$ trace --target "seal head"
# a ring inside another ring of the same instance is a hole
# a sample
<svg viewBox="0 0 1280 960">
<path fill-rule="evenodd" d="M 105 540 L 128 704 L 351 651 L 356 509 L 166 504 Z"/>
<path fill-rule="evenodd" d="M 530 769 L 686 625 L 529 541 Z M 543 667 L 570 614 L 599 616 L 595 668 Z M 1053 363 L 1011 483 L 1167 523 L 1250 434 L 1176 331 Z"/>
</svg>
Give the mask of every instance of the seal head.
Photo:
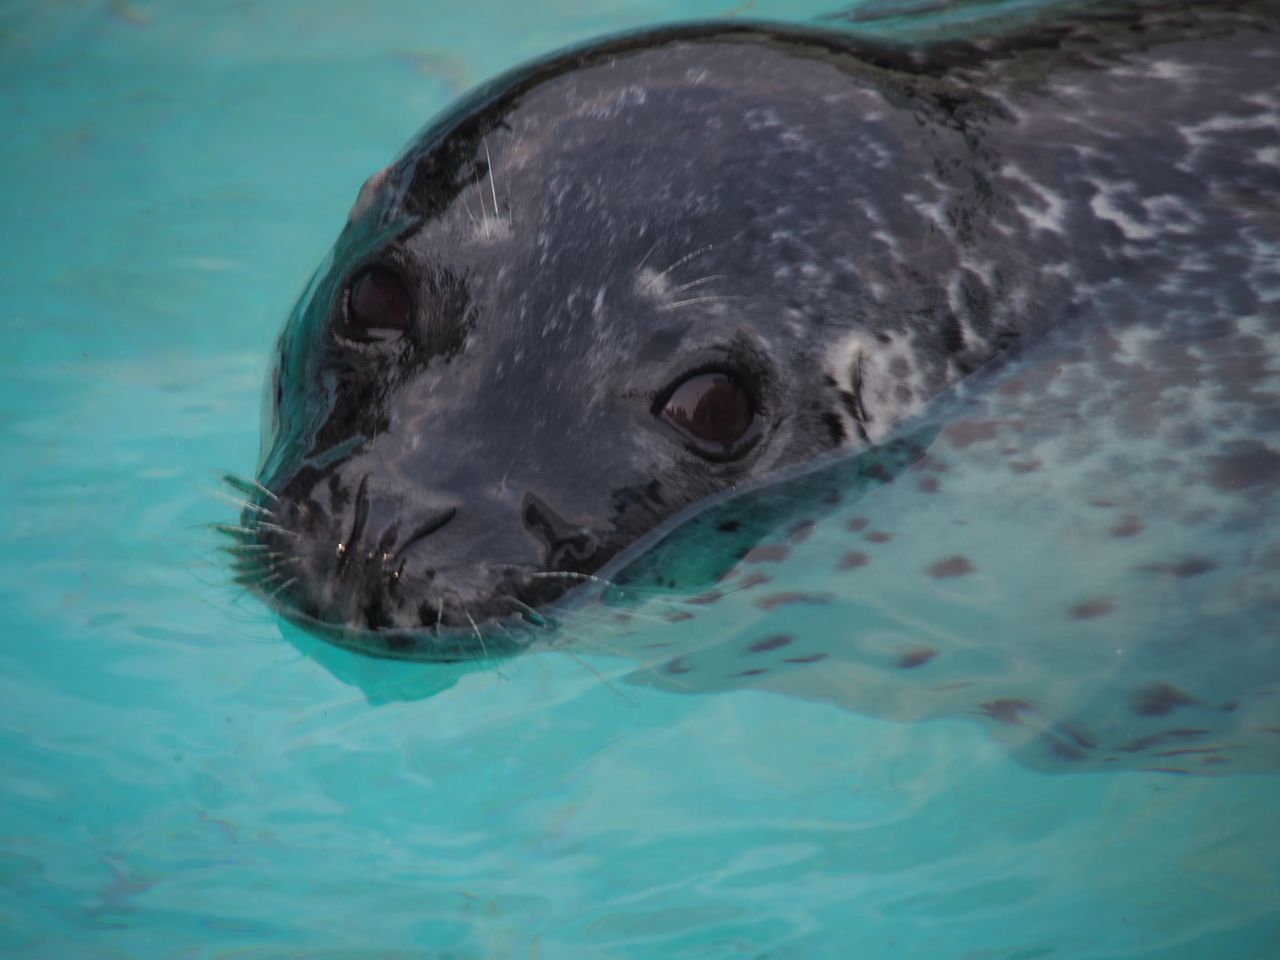
<svg viewBox="0 0 1280 960">
<path fill-rule="evenodd" d="M 303 296 L 278 343 L 257 496 L 244 521 L 271 559 L 254 585 L 290 616 L 360 649 L 388 655 L 447 658 L 502 646 L 485 624 L 532 618 L 624 548 L 684 507 L 839 446 L 872 444 L 941 389 L 993 356 L 1033 319 L 1048 323 L 1056 276 L 1040 276 L 1007 233 L 991 228 L 1000 200 L 987 181 L 983 128 L 1000 110 L 971 90 L 912 67 L 903 54 L 867 47 L 839 35 L 778 28 L 713 26 L 656 31 L 588 47 L 500 78 L 430 125 L 389 168 L 367 182 L 332 253 Z"/>
</svg>

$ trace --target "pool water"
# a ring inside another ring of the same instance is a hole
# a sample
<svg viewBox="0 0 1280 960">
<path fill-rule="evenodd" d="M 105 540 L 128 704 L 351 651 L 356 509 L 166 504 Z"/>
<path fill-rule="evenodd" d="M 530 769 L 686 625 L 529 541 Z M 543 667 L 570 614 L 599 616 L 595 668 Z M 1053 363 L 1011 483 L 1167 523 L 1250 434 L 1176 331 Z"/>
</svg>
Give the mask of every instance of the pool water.
<svg viewBox="0 0 1280 960">
<path fill-rule="evenodd" d="M 258 405 L 269 348 L 293 300 L 335 236 L 360 183 L 456 94 L 515 62 L 582 38 L 675 18 L 743 14 L 803 19 L 830 12 L 830 3 L 635 2 L 315 3 L 167 4 L 119 1 L 8 5 L 0 15 L 0 164 L 6 212 L 0 235 L 0 464 L 0 604 L 0 955 L 19 957 L 525 957 L 1264 958 L 1280 955 L 1280 776 L 1179 776 L 1137 768 L 1074 774 L 1033 762 L 961 709 L 930 711 L 916 722 L 885 705 L 785 686 L 688 691 L 654 681 L 618 650 L 628 637 L 615 629 L 509 662 L 465 667 L 379 662 L 328 647 L 289 628 L 236 587 L 207 527 L 237 512 L 218 492 L 221 471 L 249 472 L 258 455 Z M 812 611 L 800 605 L 769 614 L 798 631 Z M 679 629 L 645 621 L 649 641 Z"/>
</svg>

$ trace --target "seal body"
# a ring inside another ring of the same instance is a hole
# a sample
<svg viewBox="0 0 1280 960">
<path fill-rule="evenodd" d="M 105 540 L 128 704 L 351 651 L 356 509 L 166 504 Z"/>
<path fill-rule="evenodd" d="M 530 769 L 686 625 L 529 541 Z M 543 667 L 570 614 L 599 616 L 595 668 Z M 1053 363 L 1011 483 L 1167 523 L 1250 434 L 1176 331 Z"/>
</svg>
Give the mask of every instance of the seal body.
<svg viewBox="0 0 1280 960">
<path fill-rule="evenodd" d="M 1133 305 L 1161 319 L 1136 331 L 1133 346 L 1190 336 L 1205 321 L 1257 339 L 1277 331 L 1236 327 L 1280 297 L 1274 245 L 1280 189 L 1280 65 L 1274 3 L 1159 9 L 1043 27 L 987 42 L 911 49 L 872 45 L 846 34 L 761 25 L 680 27 L 607 41 L 540 62 L 494 81 L 434 122 L 362 190 L 339 241 L 298 305 L 279 341 L 262 466 L 243 523 L 246 579 L 288 615 L 349 645 L 384 655 L 449 659 L 519 646 L 515 629 L 680 510 L 838 448 L 858 452 L 892 440 L 933 397 L 1008 350 L 1063 324 L 1104 325 Z"/>
</svg>

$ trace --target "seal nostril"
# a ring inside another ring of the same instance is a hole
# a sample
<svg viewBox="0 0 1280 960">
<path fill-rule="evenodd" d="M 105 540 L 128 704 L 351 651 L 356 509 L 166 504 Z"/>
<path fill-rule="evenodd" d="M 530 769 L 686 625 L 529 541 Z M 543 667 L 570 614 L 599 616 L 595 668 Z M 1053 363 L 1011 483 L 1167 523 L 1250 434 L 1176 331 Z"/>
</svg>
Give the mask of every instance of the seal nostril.
<svg viewBox="0 0 1280 960">
<path fill-rule="evenodd" d="M 598 541 L 590 533 L 584 532 L 565 538 L 555 543 L 549 552 L 547 566 L 554 570 L 586 572 L 578 569 L 598 550 Z"/>
<path fill-rule="evenodd" d="M 523 519 L 526 529 L 537 537 L 546 547 L 545 566 L 551 570 L 573 570 L 577 572 L 590 572 L 580 569 L 599 549 L 599 543 L 595 535 L 587 528 L 573 524 L 555 512 L 545 501 L 533 494 L 526 494 L 523 507 Z"/>
</svg>

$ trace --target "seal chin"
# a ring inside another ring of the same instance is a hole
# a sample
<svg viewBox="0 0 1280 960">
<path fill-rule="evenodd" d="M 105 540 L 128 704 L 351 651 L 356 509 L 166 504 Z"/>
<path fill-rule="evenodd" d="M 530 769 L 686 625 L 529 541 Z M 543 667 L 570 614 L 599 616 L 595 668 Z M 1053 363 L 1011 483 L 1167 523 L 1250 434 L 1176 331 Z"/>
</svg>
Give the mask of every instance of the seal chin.
<svg viewBox="0 0 1280 960">
<path fill-rule="evenodd" d="M 449 663 L 499 659 L 514 656 L 526 650 L 537 641 L 542 630 L 519 618 L 509 617 L 468 626 L 464 629 L 456 627 L 411 630 L 395 629 L 362 630 L 344 624 L 312 619 L 289 606 L 280 606 L 280 613 L 290 623 L 326 641 L 360 654 L 388 659 Z"/>
</svg>

